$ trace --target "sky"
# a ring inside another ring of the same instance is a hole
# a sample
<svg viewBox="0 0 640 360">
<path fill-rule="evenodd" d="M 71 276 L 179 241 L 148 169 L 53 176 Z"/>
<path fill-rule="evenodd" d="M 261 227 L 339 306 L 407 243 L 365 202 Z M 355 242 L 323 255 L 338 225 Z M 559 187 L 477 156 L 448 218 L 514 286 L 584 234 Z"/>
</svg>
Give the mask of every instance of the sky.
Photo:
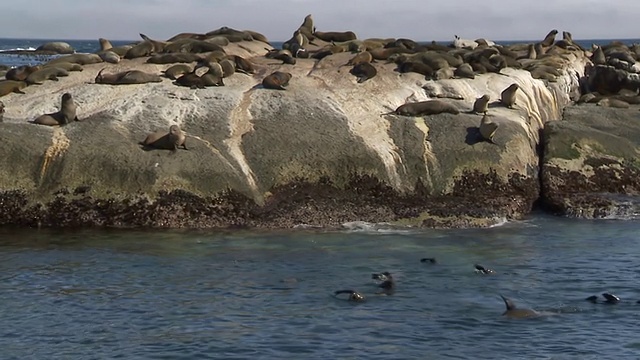
<svg viewBox="0 0 640 360">
<path fill-rule="evenodd" d="M 640 38 L 640 29 L 636 26 L 640 12 L 640 0 L 385 0 L 18 0 L 0 0 L 3 16 L 0 26 L 0 38 L 67 39 L 96 39 L 101 37 L 113 40 L 139 40 L 138 33 L 144 33 L 153 39 L 163 40 L 182 32 L 204 33 L 225 26 L 241 30 L 252 30 L 265 34 L 270 41 L 283 41 L 289 39 L 307 14 L 312 14 L 317 31 L 354 31 L 359 39 L 374 37 L 408 38 L 419 41 L 449 41 L 456 35 L 471 39 L 484 38 L 494 40 L 540 40 L 552 29 L 571 32 L 574 39 L 617 39 Z"/>
</svg>

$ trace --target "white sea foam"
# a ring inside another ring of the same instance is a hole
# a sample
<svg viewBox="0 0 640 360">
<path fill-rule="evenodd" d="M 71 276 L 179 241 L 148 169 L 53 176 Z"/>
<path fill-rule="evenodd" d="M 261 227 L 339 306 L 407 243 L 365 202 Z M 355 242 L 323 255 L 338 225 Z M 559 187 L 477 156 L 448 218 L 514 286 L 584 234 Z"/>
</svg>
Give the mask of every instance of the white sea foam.
<svg viewBox="0 0 640 360">
<path fill-rule="evenodd" d="M 8 49 L 4 49 L 0 50 L 0 52 L 18 51 L 34 51 L 37 49 L 33 47 L 22 48 L 20 47 L 16 48 Z"/>
</svg>

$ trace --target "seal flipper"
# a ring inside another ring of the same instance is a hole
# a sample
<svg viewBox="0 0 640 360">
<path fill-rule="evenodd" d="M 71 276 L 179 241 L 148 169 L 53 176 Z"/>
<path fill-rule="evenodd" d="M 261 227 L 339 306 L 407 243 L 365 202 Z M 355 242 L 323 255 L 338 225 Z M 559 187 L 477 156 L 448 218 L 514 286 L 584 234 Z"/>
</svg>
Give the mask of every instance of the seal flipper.
<svg viewBox="0 0 640 360">
<path fill-rule="evenodd" d="M 508 311 L 516 309 L 516 305 L 509 299 L 504 297 L 504 296 L 500 294 L 500 296 L 503 300 L 505 304 L 506 308 L 506 311 Z"/>
</svg>

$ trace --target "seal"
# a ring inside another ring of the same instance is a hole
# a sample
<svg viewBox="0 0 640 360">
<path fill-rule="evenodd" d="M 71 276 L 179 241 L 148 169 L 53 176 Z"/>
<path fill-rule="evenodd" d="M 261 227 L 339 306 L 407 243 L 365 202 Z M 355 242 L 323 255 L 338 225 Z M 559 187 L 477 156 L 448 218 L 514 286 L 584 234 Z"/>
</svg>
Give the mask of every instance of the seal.
<svg viewBox="0 0 640 360">
<path fill-rule="evenodd" d="M 46 64 L 42 67 L 49 67 L 51 66 L 63 69 L 69 72 L 72 71 L 83 71 L 83 69 L 82 65 L 76 63 L 62 62 L 57 62 L 59 63 L 51 64 Z"/>
<path fill-rule="evenodd" d="M 484 95 L 476 99 L 473 105 L 473 109 L 472 112 L 478 114 L 482 114 L 487 112 L 488 110 L 488 104 L 490 100 L 490 96 L 488 94 L 484 94 Z"/>
<path fill-rule="evenodd" d="M 161 149 L 170 150 L 175 153 L 179 147 L 183 147 L 185 150 L 189 150 L 186 146 L 186 137 L 178 125 L 171 125 L 168 134 L 162 131 L 158 131 L 148 134 L 146 138 L 142 142 L 138 143 L 143 146 L 143 149 L 147 150 L 151 148 L 154 149 Z"/>
<path fill-rule="evenodd" d="M 99 42 L 101 51 L 104 51 L 109 50 L 113 48 L 112 43 L 107 39 L 103 38 L 99 38 L 98 40 Z"/>
<path fill-rule="evenodd" d="M 373 57 L 369 51 L 362 51 L 357 54 L 353 57 L 345 64 L 342 66 L 354 66 L 364 62 L 368 62 L 369 63 L 373 61 Z"/>
<path fill-rule="evenodd" d="M 159 53 L 163 52 L 165 47 L 167 44 L 167 42 L 165 42 L 154 40 L 150 38 L 144 34 L 140 33 L 139 36 L 144 40 L 150 42 L 153 46 L 153 52 L 155 53 Z"/>
<path fill-rule="evenodd" d="M 453 75 L 459 78 L 464 78 L 473 79 L 475 78 L 475 74 L 473 69 L 471 65 L 467 63 L 463 63 L 456 68 Z"/>
<path fill-rule="evenodd" d="M 293 65 L 296 64 L 296 59 L 293 55 L 290 50 L 282 50 L 272 49 L 274 50 L 269 50 L 265 57 L 268 58 L 280 60 L 285 64 L 289 64 Z"/>
<path fill-rule="evenodd" d="M 58 81 L 58 77 L 68 76 L 70 74 L 65 69 L 54 66 L 46 66 L 41 69 L 32 73 L 28 76 L 26 80 L 27 84 L 32 85 L 42 85 L 45 80 Z"/>
<path fill-rule="evenodd" d="M 516 103 L 516 93 L 519 88 L 519 85 L 515 83 L 511 84 L 511 85 L 501 92 L 501 96 L 500 101 L 503 104 L 508 108 L 512 109 L 513 107 Z"/>
<path fill-rule="evenodd" d="M 28 86 L 27 82 L 22 81 L 6 80 L 2 80 L 0 83 L 0 97 L 13 93 L 26 94 L 21 90 Z"/>
<path fill-rule="evenodd" d="M 43 67 L 39 65 L 34 66 L 22 65 L 11 69 L 6 72 L 5 77 L 6 80 L 25 81 L 30 74 L 41 69 Z"/>
<path fill-rule="evenodd" d="M 347 300 L 353 302 L 363 302 L 366 300 L 364 296 L 365 295 L 360 294 L 360 293 L 353 290 L 339 290 L 334 292 L 334 296 L 336 296 L 342 294 L 349 294 L 349 296 Z"/>
<path fill-rule="evenodd" d="M 99 63 L 103 61 L 98 54 L 85 54 L 81 53 L 79 54 L 66 55 L 53 59 L 46 63 L 47 66 L 62 62 L 77 63 L 75 64 L 85 65 Z"/>
<path fill-rule="evenodd" d="M 153 53 L 154 49 L 154 45 L 150 41 L 144 40 L 135 45 L 129 49 L 127 51 L 124 56 L 125 59 L 132 59 L 142 57 L 149 56 Z"/>
<path fill-rule="evenodd" d="M 483 266 L 479 264 L 475 264 L 474 266 L 475 270 L 476 273 L 485 274 L 495 274 L 496 272 L 494 270 L 486 268 Z"/>
<path fill-rule="evenodd" d="M 261 33 L 255 31 L 249 30 L 245 30 L 242 32 L 249 34 L 254 40 L 262 42 L 267 44 L 270 45 L 270 43 L 267 38 L 266 36 Z"/>
<path fill-rule="evenodd" d="M 202 88 L 206 87 L 204 80 L 196 74 L 196 68 L 191 72 L 183 75 L 176 79 L 175 84 L 181 86 L 188 87 L 192 89 Z"/>
<path fill-rule="evenodd" d="M 483 140 L 487 141 L 493 144 L 496 144 L 493 139 L 494 136 L 498 128 L 498 124 L 497 124 L 489 119 L 489 115 L 485 112 L 480 122 L 479 128 L 479 132 Z"/>
<path fill-rule="evenodd" d="M 621 301 L 619 297 L 615 295 L 608 293 L 604 293 L 603 292 L 602 297 L 606 300 L 602 303 L 607 304 L 616 304 L 620 302 Z M 598 296 L 594 295 L 584 299 L 593 303 L 598 303 Z"/>
<path fill-rule="evenodd" d="M 287 72 L 276 71 L 268 75 L 263 79 L 262 84 L 265 89 L 285 90 L 285 88 L 288 84 L 291 78 L 292 78 L 292 74 Z"/>
<path fill-rule="evenodd" d="M 112 51 L 102 51 L 98 53 L 98 54 L 103 61 L 108 63 L 112 63 L 115 64 L 120 62 L 120 55 Z"/>
<path fill-rule="evenodd" d="M 329 42 L 344 42 L 358 39 L 355 33 L 351 31 L 339 32 L 320 32 L 316 31 L 312 35 L 324 41 Z"/>
<path fill-rule="evenodd" d="M 394 279 L 390 272 L 386 271 L 385 272 L 372 274 L 372 279 L 381 281 L 382 282 L 377 286 L 382 290 L 377 294 L 392 295 L 395 291 L 395 287 L 396 287 Z"/>
<path fill-rule="evenodd" d="M 423 263 L 427 263 L 436 264 L 437 262 L 436 258 L 424 258 L 420 259 L 420 262 Z"/>
<path fill-rule="evenodd" d="M 177 64 L 170 67 L 163 71 L 163 74 L 168 78 L 174 80 L 176 80 L 177 76 L 192 72 L 194 70 L 193 69 L 190 65 L 186 64 Z"/>
<path fill-rule="evenodd" d="M 34 125 L 35 124 L 52 126 L 61 125 L 59 126 L 65 125 L 72 121 L 79 121 L 76 115 L 76 110 L 77 106 L 74 102 L 72 95 L 69 93 L 62 94 L 60 110 L 55 113 L 45 114 L 40 116 L 33 120 Z"/>
<path fill-rule="evenodd" d="M 132 70 L 111 74 L 101 74 L 106 68 L 101 69 L 94 80 L 96 84 L 124 85 L 129 84 L 142 84 L 152 82 L 162 82 L 162 79 L 159 75 L 147 73 L 139 70 Z"/>
<path fill-rule="evenodd" d="M 515 303 L 511 300 L 507 298 L 502 295 L 500 295 L 504 302 L 506 307 L 506 311 L 501 315 L 511 318 L 528 318 L 537 317 L 541 314 L 531 309 L 521 309 L 516 307 Z"/>
<path fill-rule="evenodd" d="M 147 59 L 147 63 L 159 64 L 180 63 L 189 63 L 201 60 L 203 58 L 197 54 L 189 53 L 167 53 L 163 54 L 156 54 L 152 56 Z"/>
<path fill-rule="evenodd" d="M 201 53 L 215 51 L 225 51 L 220 45 L 209 41 L 190 39 L 182 39 L 168 44 L 164 48 L 164 53 Z"/>
<path fill-rule="evenodd" d="M 3 120 L 3 116 L 5 111 L 5 106 L 3 102 L 1 100 L 0 103 L 0 122 L 4 121 Z"/>
<path fill-rule="evenodd" d="M 554 29 L 547 34 L 541 44 L 544 47 L 548 47 L 552 46 L 555 40 L 556 35 L 558 34 L 558 30 Z"/>
<path fill-rule="evenodd" d="M 232 75 L 236 72 L 236 67 L 235 62 L 228 58 L 219 61 L 219 63 L 222 68 L 224 77 L 228 77 Z"/>
<path fill-rule="evenodd" d="M 433 68 L 428 65 L 421 62 L 407 61 L 402 63 L 401 63 L 397 70 L 401 73 L 405 73 L 412 72 L 424 75 L 426 79 L 433 79 L 435 75 Z"/>
<path fill-rule="evenodd" d="M 614 98 L 605 98 L 599 101 L 598 101 L 596 105 L 599 106 L 603 107 L 620 108 L 628 108 L 631 106 L 628 102 Z"/>
<path fill-rule="evenodd" d="M 443 113 L 448 113 L 456 115 L 460 113 L 458 109 L 453 105 L 447 102 L 440 100 L 427 100 L 429 101 L 424 101 L 404 104 L 400 106 L 393 111 L 384 115 L 394 114 L 404 116 L 416 116 L 435 115 Z"/>
<path fill-rule="evenodd" d="M 249 60 L 237 55 L 229 55 L 228 58 L 229 59 L 233 61 L 235 66 L 235 71 L 238 72 L 246 74 L 253 74 L 256 72 L 255 68 L 251 62 Z"/>
<path fill-rule="evenodd" d="M 362 83 L 376 76 L 377 74 L 377 70 L 371 63 L 363 62 L 354 66 L 349 72 L 353 75 L 357 77 L 357 83 Z"/>
</svg>

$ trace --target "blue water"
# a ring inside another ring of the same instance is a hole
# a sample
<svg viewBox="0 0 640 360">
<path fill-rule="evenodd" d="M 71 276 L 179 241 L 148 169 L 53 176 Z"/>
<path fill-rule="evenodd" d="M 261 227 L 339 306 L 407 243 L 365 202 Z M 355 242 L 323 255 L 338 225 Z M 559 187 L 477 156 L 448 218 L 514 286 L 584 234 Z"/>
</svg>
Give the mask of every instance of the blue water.
<svg viewBox="0 0 640 360">
<path fill-rule="evenodd" d="M 640 358 L 640 338 L 636 335 L 640 318 L 638 254 L 640 250 L 640 222 L 615 220 L 589 221 L 537 216 L 530 219 L 484 230 L 393 230 L 366 225 L 333 232 L 298 230 L 275 232 L 226 231 L 143 231 L 89 230 L 74 232 L 28 229 L 0 229 L 0 347 L 3 359 L 223 359 L 585 359 Z M 504 308 L 499 293 L 511 298 L 520 306 L 543 311 L 544 316 L 534 319 L 508 319 L 501 316 Z M 393 296 L 379 296 L 370 273 L 389 271 L 396 277 L 397 289 Z M 368 297 L 366 303 L 352 303 L 331 296 L 334 289 L 354 288 Z M 587 296 L 608 291 L 623 299 L 618 305 L 597 305 L 583 301 Z M 472 270 L 475 262 L 497 270 L 497 275 L 479 275 Z M 435 266 L 419 262 L 420 257 L 437 257 Z"/>
<path fill-rule="evenodd" d="M 98 51 L 101 48 L 97 39 L 89 40 L 42 39 L 18 39 L 0 38 L 0 64 L 9 66 L 34 65 L 48 61 L 50 56 L 32 56 L 18 55 L 2 54 L 2 51 L 11 50 L 34 50 L 39 46 L 45 43 L 53 41 L 63 41 L 69 43 L 78 53 L 90 53 Z M 586 48 L 590 48 L 592 44 L 606 44 L 612 41 L 611 39 L 585 39 L 583 40 L 576 40 L 577 43 Z M 534 40 L 515 41 L 511 40 L 509 41 L 496 41 L 497 44 L 505 45 L 535 42 Z M 119 46 L 139 41 L 140 39 L 122 40 L 111 41 L 113 46 Z M 628 45 L 640 42 L 640 39 L 616 39 Z M 279 48 L 283 42 L 272 42 L 273 46 Z M 450 42 L 438 42 L 445 45 Z"/>
</svg>

